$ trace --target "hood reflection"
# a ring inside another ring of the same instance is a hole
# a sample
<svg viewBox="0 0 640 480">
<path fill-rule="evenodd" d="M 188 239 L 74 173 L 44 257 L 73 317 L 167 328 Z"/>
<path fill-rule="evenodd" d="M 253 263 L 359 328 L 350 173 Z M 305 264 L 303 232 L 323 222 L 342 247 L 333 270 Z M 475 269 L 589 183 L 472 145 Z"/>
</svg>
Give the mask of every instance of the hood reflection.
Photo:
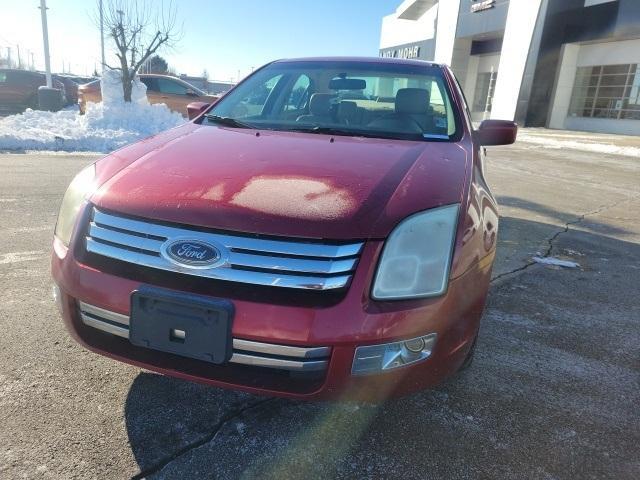
<svg viewBox="0 0 640 480">
<path fill-rule="evenodd" d="M 353 213 L 356 207 L 356 201 L 348 190 L 337 188 L 327 181 L 312 179 L 305 177 L 291 177 L 259 176 L 251 179 L 233 198 L 229 203 L 266 214 L 304 219 L 328 220 L 345 217 Z"/>
</svg>

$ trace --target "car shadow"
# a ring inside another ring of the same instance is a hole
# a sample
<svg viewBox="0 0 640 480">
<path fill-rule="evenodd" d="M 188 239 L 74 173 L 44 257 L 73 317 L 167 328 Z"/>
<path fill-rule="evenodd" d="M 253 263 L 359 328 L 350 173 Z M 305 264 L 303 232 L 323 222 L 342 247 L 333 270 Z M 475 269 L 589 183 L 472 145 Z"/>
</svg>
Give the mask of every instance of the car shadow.
<svg viewBox="0 0 640 480">
<path fill-rule="evenodd" d="M 434 389 L 375 405 L 347 403 L 305 402 L 271 399 L 214 388 L 149 373 L 139 373 L 129 389 L 125 407 L 126 426 L 132 451 L 145 478 L 384 478 L 399 474 L 416 478 L 556 477 L 575 478 L 590 476 L 632 478 L 634 442 L 628 426 L 638 420 L 633 405 L 639 404 L 637 359 L 640 354 L 639 305 L 627 299 L 631 287 L 640 296 L 640 245 L 589 232 L 572 230 L 555 238 L 554 248 L 574 257 L 581 267 L 572 270 L 536 265 L 491 288 L 473 365 Z M 558 230 L 556 226 L 509 217 L 501 219 L 501 227 L 515 244 L 529 236 Z M 607 335 L 601 335 L 601 325 L 607 325 Z"/>
<path fill-rule="evenodd" d="M 507 196 L 498 196 L 497 199 L 500 206 L 519 208 L 555 219 L 562 223 L 572 222 L 578 219 L 579 215 L 566 213 L 561 211 L 539 203 L 517 197 Z M 605 230 L 611 235 L 623 235 L 631 233 L 629 230 L 611 225 L 611 224 L 600 222 L 590 218 L 588 224 L 589 228 L 597 232 L 601 232 Z"/>
</svg>

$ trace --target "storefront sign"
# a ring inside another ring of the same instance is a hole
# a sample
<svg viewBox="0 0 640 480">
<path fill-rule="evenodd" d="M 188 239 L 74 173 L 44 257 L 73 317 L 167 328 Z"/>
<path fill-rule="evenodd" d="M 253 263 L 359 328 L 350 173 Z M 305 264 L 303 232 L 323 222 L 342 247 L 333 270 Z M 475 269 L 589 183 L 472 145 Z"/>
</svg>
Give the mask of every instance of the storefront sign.
<svg viewBox="0 0 640 480">
<path fill-rule="evenodd" d="M 496 2 L 496 0 L 484 0 L 479 2 L 476 0 L 471 0 L 475 2 L 471 5 L 471 12 L 473 13 L 482 11 L 490 9 L 494 7 Z"/>
<path fill-rule="evenodd" d="M 413 46 L 403 47 L 401 48 L 384 50 L 380 52 L 380 56 L 384 58 L 394 58 L 411 59 L 415 59 L 420 57 L 420 45 L 415 45 Z"/>
</svg>

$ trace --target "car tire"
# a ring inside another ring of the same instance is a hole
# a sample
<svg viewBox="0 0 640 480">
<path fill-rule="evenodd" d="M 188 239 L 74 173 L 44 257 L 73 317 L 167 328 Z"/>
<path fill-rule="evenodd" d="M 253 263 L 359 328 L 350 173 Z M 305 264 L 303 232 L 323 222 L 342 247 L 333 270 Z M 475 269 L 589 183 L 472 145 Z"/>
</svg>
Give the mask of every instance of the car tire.
<svg viewBox="0 0 640 480">
<path fill-rule="evenodd" d="M 458 371 L 461 372 L 467 369 L 472 365 L 475 354 L 478 334 L 476 334 L 476 336 L 473 341 L 471 348 L 468 353 Z"/>
</svg>

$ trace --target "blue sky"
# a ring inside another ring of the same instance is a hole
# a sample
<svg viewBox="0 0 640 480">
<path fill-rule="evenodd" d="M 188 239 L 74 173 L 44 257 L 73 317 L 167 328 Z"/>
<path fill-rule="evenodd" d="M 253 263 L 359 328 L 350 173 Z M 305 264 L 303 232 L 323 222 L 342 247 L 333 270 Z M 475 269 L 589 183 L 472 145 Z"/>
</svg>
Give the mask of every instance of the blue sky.
<svg viewBox="0 0 640 480">
<path fill-rule="evenodd" d="M 199 74 L 206 68 L 212 78 L 226 80 L 246 75 L 253 67 L 257 67 L 275 58 L 322 55 L 377 55 L 378 51 L 381 18 L 395 10 L 400 0 L 191 0 L 175 0 L 179 19 L 184 22 L 184 37 L 174 50 L 161 53 L 179 73 Z M 67 0 L 47 0 L 52 62 L 53 71 L 71 68 L 77 74 L 90 73 L 99 61 L 99 32 L 90 18 L 96 2 Z M 43 68 L 42 43 L 39 0 L 0 0 L 0 52 L 5 55 L 7 46 L 11 46 L 13 58 L 17 56 L 16 45 L 20 45 L 21 55 L 24 63 L 32 51 L 37 68 Z M 150 5 L 160 5 L 159 1 L 153 0 Z"/>
</svg>

